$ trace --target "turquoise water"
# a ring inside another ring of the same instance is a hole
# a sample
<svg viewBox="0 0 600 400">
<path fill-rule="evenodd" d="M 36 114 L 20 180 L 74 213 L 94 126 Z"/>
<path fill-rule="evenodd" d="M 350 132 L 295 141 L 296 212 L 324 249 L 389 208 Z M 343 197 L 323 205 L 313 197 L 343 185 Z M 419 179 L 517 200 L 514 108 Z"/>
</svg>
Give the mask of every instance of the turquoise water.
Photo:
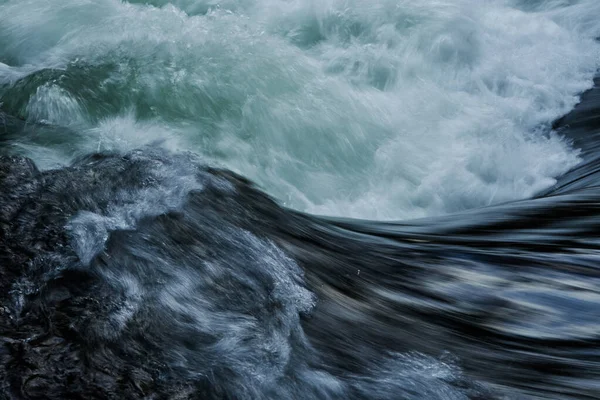
<svg viewBox="0 0 600 400">
<path fill-rule="evenodd" d="M 37 0 L 0 1 L 0 106 L 3 111 L 35 124 L 64 126 L 63 134 L 27 135 L 11 143 L 12 151 L 31 156 L 43 169 L 63 165 L 82 154 L 98 150 L 126 151 L 154 141 L 171 150 L 190 150 L 201 155 L 206 162 L 230 168 L 253 180 L 285 205 L 312 213 L 376 219 L 399 219 L 436 215 L 530 196 L 554 183 L 555 178 L 579 162 L 578 151 L 550 130 L 550 122 L 575 106 L 578 94 L 589 86 L 599 63 L 600 3 L 594 0 L 569 1 L 457 0 L 392 1 L 386 0 L 253 0 L 167 1 L 67 0 L 56 2 Z"/>
<path fill-rule="evenodd" d="M 600 0 L 185 0 L 173 1 L 61 0 L 0 0 L 0 398 L 136 398 L 413 400 L 600 399 L 600 273 L 599 266 L 600 186 Z"/>
</svg>

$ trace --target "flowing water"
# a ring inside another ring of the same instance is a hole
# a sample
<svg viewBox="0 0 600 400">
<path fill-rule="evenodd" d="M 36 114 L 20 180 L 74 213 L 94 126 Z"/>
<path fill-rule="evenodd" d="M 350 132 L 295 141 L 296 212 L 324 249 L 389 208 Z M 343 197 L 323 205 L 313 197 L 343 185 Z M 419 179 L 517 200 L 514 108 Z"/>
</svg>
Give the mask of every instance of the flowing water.
<svg viewBox="0 0 600 400">
<path fill-rule="evenodd" d="M 600 2 L 596 0 L 203 0 L 144 1 L 91 0 L 0 0 L 0 361 L 0 399 L 88 398 L 206 399 L 600 399 L 600 229 L 600 90 L 593 84 L 600 62 Z"/>
<path fill-rule="evenodd" d="M 155 140 L 164 140 L 167 148 L 191 150 L 249 178 L 289 207 L 313 213 L 385 220 L 436 215 L 527 197 L 553 184 L 556 178 L 578 162 L 577 151 L 548 130 L 551 122 L 573 108 L 580 92 L 589 87 L 599 59 L 600 4 L 596 1 L 366 0 L 233 0 L 225 1 L 207 0 L 135 2 L 66 0 L 62 1 L 20 0 L 0 4 L 0 101 L 5 112 L 29 121 L 69 127 L 73 133 L 18 141 L 15 146 L 45 169 L 68 163 L 74 155 L 101 150 L 129 150 Z"/>
</svg>

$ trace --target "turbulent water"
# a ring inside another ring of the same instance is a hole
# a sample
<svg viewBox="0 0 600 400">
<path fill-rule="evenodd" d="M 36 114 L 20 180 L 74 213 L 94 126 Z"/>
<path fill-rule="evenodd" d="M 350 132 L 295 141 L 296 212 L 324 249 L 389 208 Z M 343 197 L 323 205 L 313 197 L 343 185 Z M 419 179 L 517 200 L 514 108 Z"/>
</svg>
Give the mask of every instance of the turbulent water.
<svg viewBox="0 0 600 400">
<path fill-rule="evenodd" d="M 0 399 L 444 399 L 600 399 L 600 78 L 595 79 L 600 62 L 600 2 L 596 0 L 181 0 L 165 1 L 67 0 L 0 0 Z"/>
<path fill-rule="evenodd" d="M 578 162 L 577 151 L 548 130 L 550 122 L 572 109 L 581 90 L 589 88 L 600 57 L 599 1 L 433 0 L 205 0 L 133 2 L 114 0 L 84 1 L 4 0 L 0 6 L 0 96 L 3 110 L 26 120 L 69 127 L 72 132 L 57 136 L 21 138 L 15 150 L 32 157 L 43 169 L 66 164 L 76 155 L 99 150 L 129 150 L 154 140 L 164 140 L 167 148 L 193 150 L 206 159 L 245 175 L 289 207 L 319 214 L 381 219 L 398 219 L 435 215 L 527 197 L 553 184 L 553 180 Z"/>
</svg>

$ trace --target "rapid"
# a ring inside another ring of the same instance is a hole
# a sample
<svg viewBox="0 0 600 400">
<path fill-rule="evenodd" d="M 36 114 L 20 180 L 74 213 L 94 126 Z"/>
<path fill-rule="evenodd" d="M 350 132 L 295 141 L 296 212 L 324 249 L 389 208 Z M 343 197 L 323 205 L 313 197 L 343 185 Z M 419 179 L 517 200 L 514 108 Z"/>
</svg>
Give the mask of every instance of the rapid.
<svg viewBox="0 0 600 400">
<path fill-rule="evenodd" d="M 183 0 L 175 1 L 0 0 L 0 399 L 358 399 L 389 400 L 596 399 L 600 397 L 600 77 L 600 2 L 589 0 Z"/>
</svg>

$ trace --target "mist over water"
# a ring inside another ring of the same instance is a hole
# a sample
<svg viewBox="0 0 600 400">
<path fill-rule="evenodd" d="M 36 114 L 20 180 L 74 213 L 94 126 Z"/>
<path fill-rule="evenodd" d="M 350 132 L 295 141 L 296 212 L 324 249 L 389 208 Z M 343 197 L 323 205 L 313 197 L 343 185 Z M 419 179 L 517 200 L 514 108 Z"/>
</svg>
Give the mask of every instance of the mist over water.
<svg viewBox="0 0 600 400">
<path fill-rule="evenodd" d="M 438 215 L 531 196 L 555 183 L 555 179 L 579 162 L 578 150 L 550 129 L 550 123 L 576 105 L 579 93 L 589 87 L 598 64 L 600 27 L 598 1 L 432 0 L 421 1 L 355 0 L 156 1 L 68 0 L 57 2 L 22 0 L 0 2 L 0 108 L 32 123 L 50 124 L 71 129 L 71 133 L 58 136 L 31 135 L 12 144 L 13 150 L 33 158 L 41 168 L 55 167 L 91 151 L 126 151 L 157 140 L 171 150 L 190 150 L 202 155 L 205 161 L 243 173 L 287 206 L 312 213 L 374 219 L 401 219 Z"/>
</svg>

